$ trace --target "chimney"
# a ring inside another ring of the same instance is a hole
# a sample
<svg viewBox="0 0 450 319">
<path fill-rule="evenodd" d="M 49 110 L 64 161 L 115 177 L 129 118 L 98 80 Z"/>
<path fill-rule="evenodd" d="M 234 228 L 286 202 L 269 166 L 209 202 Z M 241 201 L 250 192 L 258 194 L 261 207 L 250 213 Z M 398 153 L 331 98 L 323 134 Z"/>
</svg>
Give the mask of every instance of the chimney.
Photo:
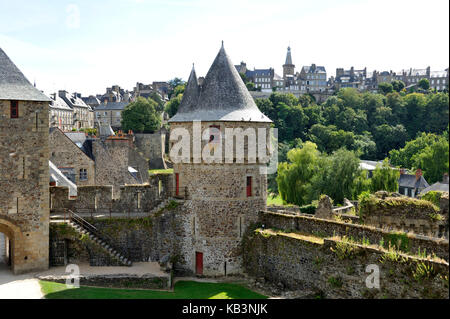
<svg viewBox="0 0 450 319">
<path fill-rule="evenodd" d="M 445 184 L 449 184 L 449 177 L 448 173 L 444 173 L 443 178 L 443 183 Z"/>
<path fill-rule="evenodd" d="M 422 175 L 422 171 L 419 167 L 416 171 L 415 176 L 416 174 L 416 181 L 419 180 Z"/>
</svg>

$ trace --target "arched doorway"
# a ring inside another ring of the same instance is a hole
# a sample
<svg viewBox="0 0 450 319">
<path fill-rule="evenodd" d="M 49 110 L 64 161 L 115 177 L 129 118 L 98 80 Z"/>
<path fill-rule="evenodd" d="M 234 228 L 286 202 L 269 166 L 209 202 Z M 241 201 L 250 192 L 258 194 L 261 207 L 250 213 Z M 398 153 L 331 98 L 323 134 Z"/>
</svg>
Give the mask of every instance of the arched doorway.
<svg viewBox="0 0 450 319">
<path fill-rule="evenodd" d="M 0 217 L 0 269 L 8 268 L 14 272 L 15 268 L 15 253 L 14 255 L 15 249 L 15 240 L 20 236 L 20 232 L 18 227 L 11 222 Z"/>
</svg>

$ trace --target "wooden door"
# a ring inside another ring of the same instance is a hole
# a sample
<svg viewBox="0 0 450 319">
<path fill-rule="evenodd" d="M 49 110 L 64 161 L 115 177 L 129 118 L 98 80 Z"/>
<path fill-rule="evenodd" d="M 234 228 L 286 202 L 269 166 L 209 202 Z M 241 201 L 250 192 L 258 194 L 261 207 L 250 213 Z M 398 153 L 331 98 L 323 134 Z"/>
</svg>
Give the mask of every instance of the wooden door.
<svg viewBox="0 0 450 319">
<path fill-rule="evenodd" d="M 203 253 L 201 252 L 196 252 L 196 274 L 201 275 L 203 274 Z"/>
</svg>

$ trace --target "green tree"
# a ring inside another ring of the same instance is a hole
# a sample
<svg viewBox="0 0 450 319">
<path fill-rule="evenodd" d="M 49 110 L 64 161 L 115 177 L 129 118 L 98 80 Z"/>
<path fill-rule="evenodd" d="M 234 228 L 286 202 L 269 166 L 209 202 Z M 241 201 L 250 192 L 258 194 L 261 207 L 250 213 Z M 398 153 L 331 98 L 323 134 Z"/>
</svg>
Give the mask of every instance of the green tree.
<svg viewBox="0 0 450 319">
<path fill-rule="evenodd" d="M 278 164 L 278 175 L 276 179 L 280 195 L 283 201 L 301 206 L 310 202 L 311 198 L 311 178 L 315 175 L 318 168 L 317 164 L 320 153 L 314 143 L 309 142 L 305 142 L 301 148 L 294 148 L 287 153 L 288 161 L 290 162 L 283 162 Z"/>
<path fill-rule="evenodd" d="M 392 84 L 387 82 L 383 82 L 378 85 L 378 90 L 385 95 L 389 93 L 392 93 L 394 89 Z"/>
<path fill-rule="evenodd" d="M 389 151 L 395 148 L 400 148 L 404 146 L 407 139 L 407 133 L 403 125 L 399 125 L 393 126 L 385 124 L 375 127 L 373 134 L 374 140 L 377 146 L 377 158 L 385 158 L 388 154 Z"/>
<path fill-rule="evenodd" d="M 405 83 L 403 81 L 399 80 L 392 80 L 391 83 L 393 87 L 393 89 L 397 92 L 398 92 L 402 91 L 405 87 Z"/>
<path fill-rule="evenodd" d="M 128 104 L 122 112 L 122 127 L 124 131 L 133 130 L 134 132 L 147 133 L 152 133 L 159 129 L 161 122 L 161 118 L 160 113 L 156 111 L 158 104 L 154 100 L 150 99 L 146 99 L 139 96 L 137 100 Z"/>
<path fill-rule="evenodd" d="M 355 153 L 342 148 L 336 151 L 330 156 L 322 155 L 318 163 L 319 168 L 317 174 L 313 177 L 311 181 L 313 193 L 310 197 L 314 198 L 318 198 L 320 194 L 325 194 L 333 198 L 335 203 L 343 203 L 344 198 L 352 198 L 354 186 L 354 182 L 359 173 L 359 159 Z"/>
<path fill-rule="evenodd" d="M 425 78 L 421 79 L 418 83 L 418 87 L 424 90 L 429 90 L 430 86 L 429 80 Z"/>
<path fill-rule="evenodd" d="M 359 195 L 364 192 L 370 191 L 371 185 L 371 180 L 368 176 L 368 171 L 366 170 L 359 170 L 357 173 L 353 183 L 352 198 L 354 200 L 358 199 Z"/>
<path fill-rule="evenodd" d="M 388 159 L 385 159 L 382 164 L 378 164 L 376 168 L 373 172 L 373 174 L 370 180 L 370 188 L 371 192 L 375 192 L 381 190 L 392 192 L 398 191 L 398 180 L 400 175 L 399 170 L 393 169 L 389 165 Z"/>
<path fill-rule="evenodd" d="M 169 115 L 169 117 L 170 117 L 174 116 L 177 112 L 182 99 L 183 94 L 179 94 L 166 103 L 165 110 Z"/>
<path fill-rule="evenodd" d="M 449 173 L 449 141 L 441 135 L 436 142 L 430 145 L 428 145 L 421 151 L 415 155 L 414 155 L 412 159 L 414 168 L 421 168 L 423 171 L 423 175 L 426 180 L 431 184 L 442 180 L 443 173 Z"/>
<path fill-rule="evenodd" d="M 150 98 L 156 102 L 158 106 L 157 106 L 156 110 L 159 112 L 162 112 L 164 109 L 164 101 L 162 100 L 160 95 L 156 92 L 152 92 L 149 96 L 149 98 Z"/>
</svg>

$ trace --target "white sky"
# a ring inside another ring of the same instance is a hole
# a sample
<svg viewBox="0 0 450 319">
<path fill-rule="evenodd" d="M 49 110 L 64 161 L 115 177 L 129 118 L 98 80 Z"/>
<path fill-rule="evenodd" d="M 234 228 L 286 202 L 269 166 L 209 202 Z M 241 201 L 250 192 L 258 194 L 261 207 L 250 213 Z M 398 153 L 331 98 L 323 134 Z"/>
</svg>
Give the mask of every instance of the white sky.
<svg viewBox="0 0 450 319">
<path fill-rule="evenodd" d="M 136 82 L 146 83 L 180 77 L 186 80 L 194 62 L 198 76 L 204 76 L 220 48 L 221 40 L 224 40 L 226 50 L 235 64 L 245 60 L 249 68 L 263 68 L 274 67 L 276 72 L 281 75 L 287 46 L 291 45 L 293 62 L 298 70 L 304 65 L 315 63 L 326 67 L 328 76 L 335 74 L 336 67 L 376 70 L 399 70 L 409 68 L 424 68 L 430 65 L 432 70 L 443 70 L 449 66 L 449 0 L 308 0 L 256 0 L 252 1 L 234 0 L 174 0 L 50 1 L 0 0 L 0 46 L 24 73 L 31 82 L 36 81 L 37 87 L 47 93 L 61 89 L 80 92 L 84 95 L 104 93 L 106 88 L 116 84 L 131 91 Z"/>
</svg>

